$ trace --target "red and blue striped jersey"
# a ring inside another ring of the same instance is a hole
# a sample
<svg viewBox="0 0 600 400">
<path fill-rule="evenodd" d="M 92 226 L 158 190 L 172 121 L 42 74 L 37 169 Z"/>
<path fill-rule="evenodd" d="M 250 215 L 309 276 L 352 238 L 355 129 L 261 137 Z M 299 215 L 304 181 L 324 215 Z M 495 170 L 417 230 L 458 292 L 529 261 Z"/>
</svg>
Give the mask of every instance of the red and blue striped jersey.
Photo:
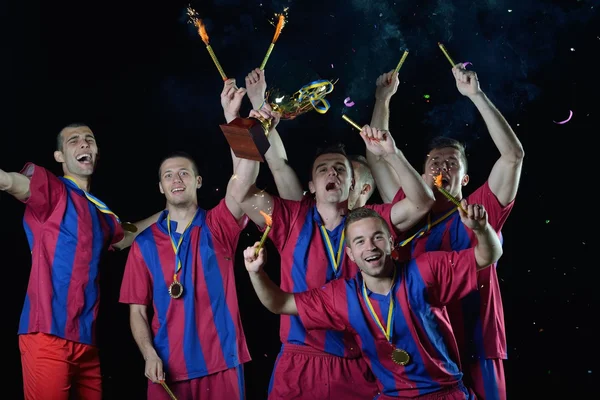
<svg viewBox="0 0 600 400">
<path fill-rule="evenodd" d="M 489 268 L 484 269 L 478 272 L 478 289 L 459 301 L 449 304 L 447 308 L 447 314 L 451 322 L 462 359 L 483 358 L 507 358 L 507 352 L 504 315 L 496 263 Z M 429 251 L 457 251 L 469 248 L 476 244 L 476 239 L 473 231 L 464 226 L 457 210 L 446 219 L 409 243 L 412 258 Z M 486 182 L 466 198 L 469 204 L 483 204 L 488 214 L 488 221 L 502 239 L 501 230 L 513 207 L 514 201 L 503 208 Z M 404 197 L 402 189 L 393 201 L 399 201 Z M 434 221 L 438 216 L 432 216 L 430 220 Z"/>
<path fill-rule="evenodd" d="M 297 293 L 320 287 L 331 280 L 352 277 L 359 271 L 356 264 L 347 257 L 343 242 L 339 258 L 339 267 L 336 272 L 333 265 L 338 253 L 344 222 L 332 231 L 327 232 L 332 251 L 328 250 L 327 240 L 321 229 L 321 218 L 317 210 L 314 199 L 306 196 L 300 201 L 285 200 L 278 197 L 273 197 L 272 226 L 269 236 L 279 252 L 281 260 L 281 271 L 280 286 L 284 291 Z M 330 330 L 306 332 L 299 317 L 282 315 L 280 325 L 280 339 L 282 343 L 310 346 L 318 350 L 341 357 L 356 358 L 361 354 L 352 337 L 344 333 Z M 395 230 L 391 223 L 391 214 L 392 204 L 366 205 L 375 210 L 386 220 L 390 229 Z"/>
<path fill-rule="evenodd" d="M 102 255 L 109 247 L 123 238 L 123 230 L 114 215 L 101 212 L 85 195 L 83 191 L 66 179 L 58 177 L 42 167 L 28 162 L 20 173 L 30 178 L 30 197 L 25 201 L 24 226 L 31 252 L 32 267 L 18 330 L 19 334 L 41 332 L 76 342 L 95 345 L 95 326 L 99 305 L 99 263 Z"/>
<path fill-rule="evenodd" d="M 338 280 L 316 289 L 294 295 L 300 318 L 306 328 L 310 330 L 333 329 L 347 332 L 353 336 L 377 380 L 380 392 L 391 397 L 411 398 L 437 392 L 461 382 L 462 373 L 455 359 L 458 350 L 454 340 L 448 340 L 452 336 L 451 328 L 447 321 L 438 317 L 446 304 L 464 296 L 476 288 L 476 262 L 473 248 L 458 252 L 429 252 L 405 263 L 398 263 L 395 281 L 387 295 L 379 295 L 366 290 L 376 314 L 385 330 L 390 301 L 393 301 L 391 337 L 389 342 L 373 316 L 364 298 L 362 274 L 358 274 L 352 279 Z M 401 349 L 409 353 L 410 361 L 404 366 L 396 364 L 391 357 L 394 348 Z"/>
<path fill-rule="evenodd" d="M 152 325 L 154 347 L 162 361 L 169 380 L 178 381 L 197 378 L 235 367 L 250 360 L 239 312 L 234 273 L 235 254 L 240 233 L 247 223 L 247 216 L 237 222 L 223 199 L 217 206 L 207 211 L 200 208 L 189 228 L 185 232 L 178 252 L 182 266 L 177 279 L 183 286 L 183 295 L 176 299 L 171 298 L 168 290 L 173 280 L 176 264 L 174 251 L 167 227 L 167 210 L 161 214 L 157 222 L 139 234 L 130 249 L 121 288 L 120 303 L 154 306 Z M 171 231 L 175 241 L 179 242 L 180 234 L 176 233 L 177 223 L 171 220 Z"/>
</svg>

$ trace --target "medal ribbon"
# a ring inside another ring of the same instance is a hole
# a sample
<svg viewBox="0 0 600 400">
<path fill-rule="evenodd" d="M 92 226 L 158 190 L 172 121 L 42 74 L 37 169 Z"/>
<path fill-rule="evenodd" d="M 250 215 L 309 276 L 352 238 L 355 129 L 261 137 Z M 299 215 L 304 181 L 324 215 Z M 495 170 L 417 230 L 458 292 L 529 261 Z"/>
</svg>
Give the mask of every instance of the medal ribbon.
<svg viewBox="0 0 600 400">
<path fill-rule="evenodd" d="M 175 255 L 176 263 L 176 267 L 173 279 L 175 281 L 177 281 L 177 275 L 180 270 L 182 266 L 181 260 L 178 255 L 179 250 L 185 234 L 190 226 L 192 222 L 195 218 L 196 214 L 194 216 L 188 223 L 182 234 L 181 235 L 176 245 L 175 241 L 171 232 L 170 225 L 170 213 L 167 217 L 167 224 L 169 236 L 171 240 L 172 247 L 174 251 Z"/>
<path fill-rule="evenodd" d="M 87 199 L 95 205 L 100 212 L 104 213 L 109 214 L 114 216 L 120 224 L 120 220 L 118 216 L 108 208 L 106 204 L 99 199 L 94 196 L 80 187 L 73 177 L 64 175 L 64 177 L 67 181 L 67 183 L 71 183 L 77 188 L 83 192 Z"/>
<path fill-rule="evenodd" d="M 342 252 L 345 239 L 345 232 L 343 229 L 338 248 L 337 257 L 334 254 L 332 244 L 326 229 L 323 225 L 320 225 L 322 235 L 325 241 L 327 249 L 328 257 L 330 260 L 330 264 L 331 264 L 335 274 L 337 276 L 343 251 Z"/>
<path fill-rule="evenodd" d="M 427 224 L 412 236 L 400 242 L 399 245 L 403 247 L 414 239 L 422 236 L 426 233 L 432 228 L 443 221 L 448 217 L 454 213 L 458 209 L 455 207 L 448 212 L 442 216 L 432 223 L 431 222 L 431 216 L 432 215 L 428 214 L 427 219 Z"/>
<path fill-rule="evenodd" d="M 363 296 L 368 309 L 372 317 L 389 342 L 391 343 L 392 335 L 392 318 L 394 306 L 394 298 L 393 289 L 395 281 L 397 269 L 395 267 L 392 279 L 392 287 L 390 290 L 390 301 L 387 320 L 386 328 L 384 328 L 374 309 L 367 292 L 366 284 L 363 279 Z"/>
</svg>

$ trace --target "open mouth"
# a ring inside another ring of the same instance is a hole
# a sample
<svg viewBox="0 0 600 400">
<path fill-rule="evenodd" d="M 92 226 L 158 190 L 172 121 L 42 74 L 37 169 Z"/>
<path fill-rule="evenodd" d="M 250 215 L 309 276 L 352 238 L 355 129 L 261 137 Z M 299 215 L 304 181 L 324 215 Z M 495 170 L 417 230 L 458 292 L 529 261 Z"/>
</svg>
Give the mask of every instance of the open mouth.
<svg viewBox="0 0 600 400">
<path fill-rule="evenodd" d="M 328 182 L 326 186 L 326 191 L 331 191 L 337 189 L 337 184 L 333 182 Z"/>
<path fill-rule="evenodd" d="M 171 193 L 175 193 L 182 192 L 186 189 L 185 188 L 179 187 L 177 188 L 173 188 L 171 191 Z"/>
<path fill-rule="evenodd" d="M 76 159 L 77 161 L 82 164 L 91 164 L 92 162 L 92 158 L 91 154 L 81 154 L 76 157 Z"/>
<path fill-rule="evenodd" d="M 365 258 L 365 261 L 370 262 L 375 262 L 381 259 L 382 257 L 381 253 L 376 255 L 370 256 Z"/>
</svg>

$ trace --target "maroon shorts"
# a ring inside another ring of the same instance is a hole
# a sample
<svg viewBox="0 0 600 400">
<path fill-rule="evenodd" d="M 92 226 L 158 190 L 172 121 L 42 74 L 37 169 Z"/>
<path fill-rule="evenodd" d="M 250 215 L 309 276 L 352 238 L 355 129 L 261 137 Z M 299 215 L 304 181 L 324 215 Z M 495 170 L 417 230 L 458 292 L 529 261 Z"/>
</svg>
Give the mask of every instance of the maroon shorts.
<svg viewBox="0 0 600 400">
<path fill-rule="evenodd" d="M 325 353 L 307 346 L 284 344 L 275 364 L 269 387 L 268 400 L 329 400 L 358 400 L 373 399 L 378 393 L 376 381 L 366 362 L 361 358 L 353 359 L 343 358 Z"/>
<path fill-rule="evenodd" d="M 479 400 L 506 400 L 506 385 L 503 364 L 503 359 L 475 359 L 464 364 L 464 378 L 465 384 L 472 388 Z"/>
<path fill-rule="evenodd" d="M 245 394 L 244 373 L 243 366 L 241 363 L 239 366 L 222 371 L 209 375 L 189 380 L 170 382 L 165 382 L 168 388 L 178 400 L 221 400 L 225 399 L 238 400 L 245 400 Z M 148 381 L 147 400 L 172 400 L 167 391 L 161 384 Z"/>
</svg>

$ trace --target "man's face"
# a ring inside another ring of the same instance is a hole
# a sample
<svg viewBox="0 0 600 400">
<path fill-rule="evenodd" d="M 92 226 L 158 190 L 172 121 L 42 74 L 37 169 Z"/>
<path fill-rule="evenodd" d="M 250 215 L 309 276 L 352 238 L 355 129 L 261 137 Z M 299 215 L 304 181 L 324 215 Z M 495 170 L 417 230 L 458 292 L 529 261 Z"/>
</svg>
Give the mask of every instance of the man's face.
<svg viewBox="0 0 600 400">
<path fill-rule="evenodd" d="M 360 220 L 353 222 L 347 227 L 346 238 L 347 244 L 346 251 L 351 260 L 356 263 L 363 273 L 373 277 L 383 277 L 386 262 L 392 251 L 392 239 L 388 231 L 381 220 L 377 218 L 365 218 Z"/>
<path fill-rule="evenodd" d="M 68 175 L 87 176 L 91 176 L 94 171 L 98 155 L 98 149 L 94 135 L 90 128 L 86 126 L 71 128 L 65 128 L 61 131 L 62 143 L 62 150 L 55 151 L 54 155 L 57 162 L 63 163 L 65 171 Z"/>
<path fill-rule="evenodd" d="M 168 204 L 175 206 L 184 206 L 197 203 L 197 189 L 201 187 L 202 180 L 200 176 L 196 176 L 194 170 L 192 162 L 186 158 L 182 157 L 174 157 L 165 160 L 160 167 L 160 178 L 159 189 L 165 196 Z"/>
<path fill-rule="evenodd" d="M 462 187 L 468 183 L 469 178 L 465 171 L 465 167 L 461 157 L 460 151 L 450 147 L 445 148 L 433 149 L 428 155 L 425 166 L 425 171 L 423 178 L 428 185 L 433 188 L 435 176 L 442 175 L 442 187 L 455 196 L 461 193 Z"/>
<path fill-rule="evenodd" d="M 348 160 L 344 155 L 335 153 L 329 153 L 318 156 L 313 164 L 312 179 L 309 183 L 309 188 L 311 193 L 315 194 L 317 201 L 321 201 L 333 203 L 339 203 L 347 200 L 352 186 L 352 177 L 351 166 Z"/>
</svg>

